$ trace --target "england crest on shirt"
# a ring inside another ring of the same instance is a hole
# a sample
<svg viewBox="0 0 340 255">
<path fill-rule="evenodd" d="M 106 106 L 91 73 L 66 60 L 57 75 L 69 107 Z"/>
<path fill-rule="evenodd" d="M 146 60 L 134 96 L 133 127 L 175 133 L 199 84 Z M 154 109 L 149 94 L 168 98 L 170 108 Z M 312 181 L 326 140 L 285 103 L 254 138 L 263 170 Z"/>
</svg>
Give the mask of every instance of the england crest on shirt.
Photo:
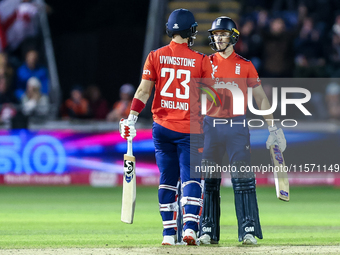
<svg viewBox="0 0 340 255">
<path fill-rule="evenodd" d="M 241 75 L 240 74 L 240 64 L 236 64 L 235 70 L 235 74 Z"/>
</svg>

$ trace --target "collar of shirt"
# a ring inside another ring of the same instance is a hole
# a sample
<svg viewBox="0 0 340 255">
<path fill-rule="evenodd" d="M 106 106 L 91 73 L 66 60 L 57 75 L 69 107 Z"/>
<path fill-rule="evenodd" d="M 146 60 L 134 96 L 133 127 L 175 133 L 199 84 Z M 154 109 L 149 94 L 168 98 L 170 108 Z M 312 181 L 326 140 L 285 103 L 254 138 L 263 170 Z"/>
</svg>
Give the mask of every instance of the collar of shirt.
<svg viewBox="0 0 340 255">
<path fill-rule="evenodd" d="M 175 41 L 171 41 L 170 43 L 170 47 L 183 47 L 188 48 L 188 44 L 186 43 L 182 43 L 182 44 L 174 42 Z"/>
<path fill-rule="evenodd" d="M 229 59 L 230 60 L 236 57 L 236 54 L 234 50 L 230 56 L 229 57 L 225 58 L 224 58 L 218 53 L 216 53 L 217 57 L 223 59 Z"/>
</svg>

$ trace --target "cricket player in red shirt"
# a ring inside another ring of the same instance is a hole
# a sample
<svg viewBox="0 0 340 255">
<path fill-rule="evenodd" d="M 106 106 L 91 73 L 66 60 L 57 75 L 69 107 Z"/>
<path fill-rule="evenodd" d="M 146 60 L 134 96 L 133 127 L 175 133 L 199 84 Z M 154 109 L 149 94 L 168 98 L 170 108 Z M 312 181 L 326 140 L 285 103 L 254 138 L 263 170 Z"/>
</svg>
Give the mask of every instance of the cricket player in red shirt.
<svg viewBox="0 0 340 255">
<path fill-rule="evenodd" d="M 138 115 L 145 106 L 153 88 L 155 85 L 155 93 L 152 106 L 153 120 L 153 135 L 156 160 L 160 173 L 160 183 L 158 192 L 160 212 L 163 222 L 163 240 L 162 245 L 175 245 L 177 226 L 176 219 L 178 214 L 177 197 L 177 183 L 179 178 L 181 179 L 182 191 L 181 205 L 183 209 L 184 236 L 183 241 L 190 245 L 196 245 L 198 227 L 202 202 L 202 191 L 200 178 L 191 178 L 190 173 L 190 166 L 195 165 L 200 166 L 202 157 L 200 152 L 203 147 L 202 123 L 203 119 L 200 113 L 200 104 L 190 104 L 192 97 L 199 98 L 200 89 L 193 87 L 193 78 L 207 78 L 212 80 L 212 68 L 208 56 L 192 50 L 187 46 L 191 46 L 196 34 L 196 28 L 197 24 L 192 13 L 185 9 L 177 9 L 170 14 L 167 25 L 167 33 L 172 39 L 169 45 L 150 52 L 144 66 L 142 79 L 133 100 L 129 117 L 120 121 L 120 129 L 123 139 L 132 138 L 136 135 L 135 124 Z"/>
<path fill-rule="evenodd" d="M 259 110 L 267 110 L 271 108 L 263 90 L 256 70 L 252 63 L 235 53 L 233 47 L 237 42 L 239 33 L 233 20 L 228 17 L 223 16 L 214 20 L 212 27 L 209 31 L 212 49 L 218 52 L 210 56 L 213 67 L 215 82 L 214 87 L 221 98 L 222 105 L 208 104 L 207 111 L 203 126 L 204 132 L 204 145 L 202 165 L 206 167 L 222 165 L 223 155 L 227 152 L 231 166 L 237 171 L 231 171 L 232 182 L 234 193 L 236 214 L 238 222 L 238 240 L 244 244 L 257 244 L 255 236 L 262 239 L 262 232 L 259 217 L 256 193 L 255 173 L 242 171 L 245 167 L 250 165 L 250 136 L 245 114 L 247 107 L 247 89 L 251 86 Z M 220 173 L 207 173 L 205 181 L 203 209 L 201 221 L 202 225 L 200 239 L 201 243 L 205 244 L 218 243 L 220 232 L 220 189 L 221 177 Z M 266 144 L 268 149 L 275 142 L 283 152 L 286 147 L 286 141 L 282 129 L 278 129 L 272 122 L 273 114 L 263 116 L 269 127 L 270 134 Z M 239 101 L 244 103 L 237 109 Z M 219 126 L 215 123 L 225 123 Z"/>
</svg>

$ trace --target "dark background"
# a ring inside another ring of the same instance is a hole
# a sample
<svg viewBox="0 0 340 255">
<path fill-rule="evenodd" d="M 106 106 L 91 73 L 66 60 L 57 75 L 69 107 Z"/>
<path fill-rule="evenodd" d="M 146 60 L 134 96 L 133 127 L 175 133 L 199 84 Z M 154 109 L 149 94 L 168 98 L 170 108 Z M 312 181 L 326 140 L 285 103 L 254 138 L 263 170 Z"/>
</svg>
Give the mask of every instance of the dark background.
<svg viewBox="0 0 340 255">
<path fill-rule="evenodd" d="M 142 57 L 149 3 L 149 0 L 120 1 L 112 0 L 99 0 L 91 1 L 75 0 L 69 1 L 61 0 L 46 0 L 46 2 L 53 10 L 49 17 L 49 21 L 56 59 L 62 94 L 64 100 L 68 97 L 71 89 L 74 84 L 79 84 L 85 87 L 91 84 L 96 84 L 101 88 L 103 96 L 108 100 L 110 104 L 119 99 L 119 89 L 121 85 L 128 82 L 137 87 L 139 83 L 142 61 Z"/>
</svg>

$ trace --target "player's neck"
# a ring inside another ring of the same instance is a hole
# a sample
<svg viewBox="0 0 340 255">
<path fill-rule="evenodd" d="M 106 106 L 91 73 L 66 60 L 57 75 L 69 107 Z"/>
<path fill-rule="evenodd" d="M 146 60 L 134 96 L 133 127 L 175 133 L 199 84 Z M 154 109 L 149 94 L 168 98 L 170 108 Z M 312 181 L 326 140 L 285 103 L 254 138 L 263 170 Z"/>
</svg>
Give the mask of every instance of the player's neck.
<svg viewBox="0 0 340 255">
<path fill-rule="evenodd" d="M 223 52 L 218 52 L 222 57 L 226 59 L 227 58 L 232 54 L 234 50 L 232 45 L 231 45 Z"/>
<path fill-rule="evenodd" d="M 173 39 L 172 37 L 172 41 L 173 41 L 180 44 L 184 43 L 188 44 L 188 38 L 184 38 L 184 39 L 179 35 L 174 35 Z"/>
</svg>

